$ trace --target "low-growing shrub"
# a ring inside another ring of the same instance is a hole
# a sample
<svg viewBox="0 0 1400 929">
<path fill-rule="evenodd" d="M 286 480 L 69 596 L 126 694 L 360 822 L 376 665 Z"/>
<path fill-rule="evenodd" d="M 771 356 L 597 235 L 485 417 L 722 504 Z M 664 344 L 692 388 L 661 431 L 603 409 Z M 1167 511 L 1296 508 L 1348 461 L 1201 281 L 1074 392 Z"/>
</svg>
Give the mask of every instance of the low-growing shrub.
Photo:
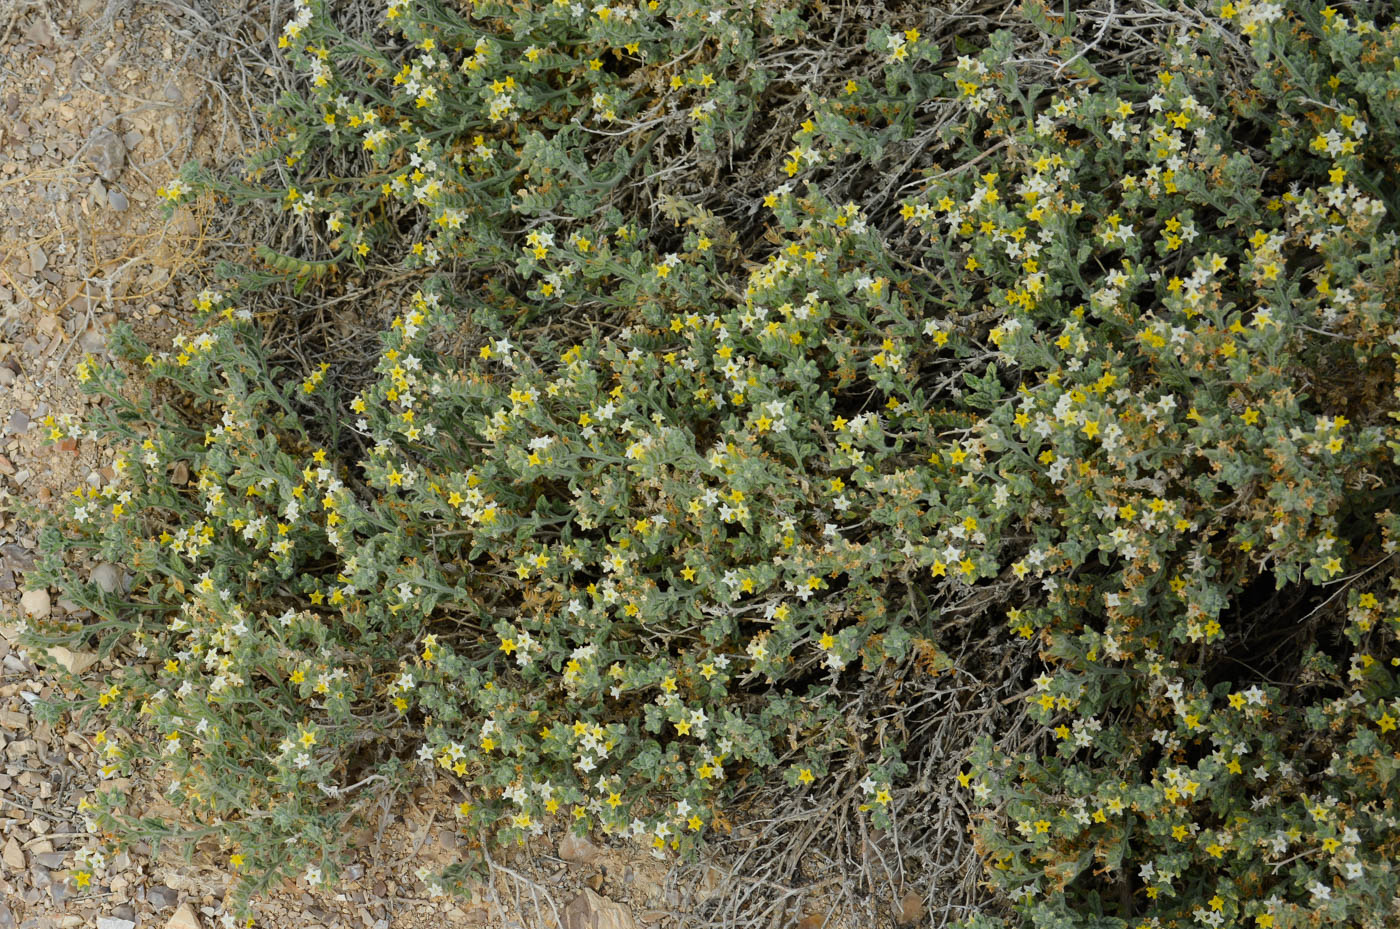
<svg viewBox="0 0 1400 929">
<path fill-rule="evenodd" d="M 189 169 L 167 195 L 274 199 L 304 225 L 298 251 L 273 250 L 198 301 L 207 321 L 165 353 L 126 345 L 149 391 L 132 401 L 118 370 L 85 361 L 79 373 L 108 400 L 88 423 L 51 422 L 54 438 L 101 433 L 125 441 L 108 485 L 86 490 L 46 531 L 38 583 L 55 584 L 99 619 L 33 629 L 35 644 L 96 645 L 130 663 L 68 707 L 103 714 L 106 774 L 149 762 L 198 830 L 131 821 L 114 794 L 89 811 L 104 828 L 217 839 L 253 893 L 281 874 L 333 878 L 348 825 L 380 794 L 437 773 L 459 785 L 461 826 L 475 841 L 509 843 L 561 823 L 683 853 L 730 823 L 744 790 L 782 778 L 796 799 L 840 773 L 875 830 L 918 806 L 895 686 L 886 719 L 847 715 L 854 692 L 952 668 L 976 621 L 1039 653 L 1022 686 L 1036 725 L 989 736 L 956 757 L 989 893 L 970 926 L 1390 925 L 1394 920 L 1400 590 L 1395 582 L 1396 230 L 1400 30 L 1369 5 L 1233 2 L 1064 16 L 1029 2 L 1022 23 L 972 47 L 931 12 L 894 9 L 860 27 L 819 4 L 717 11 L 685 1 L 606 6 L 392 1 L 386 37 L 348 37 L 318 3 L 304 3 L 281 35 L 308 88 L 279 102 L 280 140 L 241 182 Z M 330 288 L 380 260 L 421 274 L 380 339 L 373 375 L 275 357 L 255 295 Z M 126 565 L 136 583 L 107 594 L 67 567 L 75 554 Z M 331 156 L 361 168 L 345 176 L 305 168 Z M 797 49 L 827 55 L 800 86 Z M 467 862 L 431 880 L 448 888 L 469 874 Z"/>
</svg>

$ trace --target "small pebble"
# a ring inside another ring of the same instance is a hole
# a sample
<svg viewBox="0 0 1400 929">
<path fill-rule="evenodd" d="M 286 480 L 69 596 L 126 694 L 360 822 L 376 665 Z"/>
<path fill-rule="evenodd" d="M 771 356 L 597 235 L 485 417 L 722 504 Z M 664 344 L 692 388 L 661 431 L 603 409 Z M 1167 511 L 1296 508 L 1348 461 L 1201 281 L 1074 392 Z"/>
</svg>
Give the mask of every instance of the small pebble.
<svg viewBox="0 0 1400 929">
<path fill-rule="evenodd" d="M 121 137 L 107 127 L 98 127 L 90 135 L 87 142 L 87 160 L 105 181 L 110 182 L 116 180 L 125 165 L 126 155 L 126 147 Z"/>
</svg>

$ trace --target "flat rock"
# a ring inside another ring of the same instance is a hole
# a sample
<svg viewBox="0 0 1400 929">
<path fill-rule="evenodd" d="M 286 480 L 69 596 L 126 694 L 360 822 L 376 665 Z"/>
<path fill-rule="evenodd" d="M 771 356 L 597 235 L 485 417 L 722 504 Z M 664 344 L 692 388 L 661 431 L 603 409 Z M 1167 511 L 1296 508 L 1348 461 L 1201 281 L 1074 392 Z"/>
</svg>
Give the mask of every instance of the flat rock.
<svg viewBox="0 0 1400 929">
<path fill-rule="evenodd" d="M 25 31 L 25 38 L 34 45 L 45 46 L 52 44 L 53 38 L 46 16 L 36 16 Z"/>
<path fill-rule="evenodd" d="M 0 557 L 9 570 L 22 572 L 31 570 L 35 563 L 35 557 L 33 553 L 16 543 L 0 546 Z"/>
<path fill-rule="evenodd" d="M 115 593 L 121 584 L 121 571 L 117 566 L 107 563 L 102 563 L 94 567 L 90 575 L 90 580 L 101 590 L 105 593 Z"/>
<path fill-rule="evenodd" d="M 635 922 L 628 908 L 609 899 L 600 896 L 590 889 L 586 889 L 567 904 L 563 914 L 564 929 L 635 929 Z"/>
<path fill-rule="evenodd" d="M 48 649 L 48 655 L 66 670 L 75 675 L 81 675 L 96 663 L 99 657 L 96 653 L 88 652 L 75 652 L 61 646 L 56 646 Z"/>
<path fill-rule="evenodd" d="M 88 139 L 86 155 L 89 163 L 106 182 L 113 182 L 120 174 L 126 161 L 126 147 L 121 137 L 107 127 L 99 127 L 92 132 Z"/>
<path fill-rule="evenodd" d="M 8 868 L 17 871 L 23 871 L 27 865 L 24 853 L 16 839 L 11 836 L 0 853 L 0 858 Z"/>
<path fill-rule="evenodd" d="M 125 919 L 107 916 L 98 916 L 96 922 L 96 929 L 135 929 L 135 922 L 129 919 Z"/>
<path fill-rule="evenodd" d="M 26 590 L 21 597 L 21 606 L 26 616 L 35 619 L 43 619 L 49 617 L 52 607 L 50 595 L 45 589 Z"/>
<path fill-rule="evenodd" d="M 199 920 L 191 904 L 185 903 L 179 907 L 166 924 L 165 929 L 202 929 Z"/>
<path fill-rule="evenodd" d="M 559 857 L 565 861 L 576 864 L 590 864 L 598 859 L 602 850 L 587 839 L 569 833 L 559 842 L 558 851 Z"/>
<path fill-rule="evenodd" d="M 125 212 L 129 207 L 129 201 L 126 195 L 119 191 L 114 189 L 107 193 L 107 200 L 111 209 L 116 212 Z"/>
<path fill-rule="evenodd" d="M 163 885 L 154 885 L 146 889 L 147 900 L 156 909 L 165 909 L 175 906 L 179 898 L 178 893 L 172 889 Z"/>
<path fill-rule="evenodd" d="M 901 898 L 895 914 L 896 922 L 900 925 L 910 925 L 922 920 L 926 912 L 922 895 L 915 891 L 910 891 Z"/>
</svg>

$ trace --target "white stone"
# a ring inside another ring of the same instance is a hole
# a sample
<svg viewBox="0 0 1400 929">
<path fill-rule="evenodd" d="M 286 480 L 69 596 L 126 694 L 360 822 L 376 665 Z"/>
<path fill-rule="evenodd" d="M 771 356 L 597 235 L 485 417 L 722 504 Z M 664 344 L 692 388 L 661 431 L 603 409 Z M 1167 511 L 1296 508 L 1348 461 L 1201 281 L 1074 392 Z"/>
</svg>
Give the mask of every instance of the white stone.
<svg viewBox="0 0 1400 929">
<path fill-rule="evenodd" d="M 48 649 L 49 656 L 71 674 L 81 675 L 98 661 L 98 654 L 90 652 L 74 652 L 62 646 L 56 646 Z"/>
<path fill-rule="evenodd" d="M 135 929 L 135 922 L 131 920 L 104 916 L 98 916 L 96 923 L 97 929 Z"/>
<path fill-rule="evenodd" d="M 90 576 L 92 582 L 105 593 L 114 593 L 121 584 L 121 572 L 115 565 L 104 563 L 94 567 Z"/>
<path fill-rule="evenodd" d="M 49 593 L 42 589 L 24 591 L 21 597 L 21 607 L 27 616 L 34 619 L 43 619 L 48 617 L 51 611 L 51 599 Z"/>
</svg>

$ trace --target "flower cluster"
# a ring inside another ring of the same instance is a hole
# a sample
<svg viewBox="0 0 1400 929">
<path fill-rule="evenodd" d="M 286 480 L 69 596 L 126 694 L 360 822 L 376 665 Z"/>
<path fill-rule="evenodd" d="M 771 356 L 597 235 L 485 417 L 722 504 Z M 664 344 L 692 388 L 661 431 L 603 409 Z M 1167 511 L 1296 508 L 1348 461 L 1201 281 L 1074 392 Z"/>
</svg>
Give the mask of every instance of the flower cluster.
<svg viewBox="0 0 1400 929">
<path fill-rule="evenodd" d="M 280 103 L 280 156 L 290 184 L 215 181 L 193 169 L 165 190 L 174 201 L 197 189 L 276 201 L 328 256 L 261 255 L 266 266 L 196 298 L 205 322 L 163 354 L 128 346 L 143 375 L 192 403 L 155 410 L 123 397 L 116 370 L 83 361 L 84 386 L 111 398 L 87 424 L 54 421 L 54 438 L 93 431 L 122 440 L 105 484 L 85 489 L 45 535 L 44 576 L 101 619 L 34 630 L 51 643 L 94 637 L 132 662 L 78 701 L 105 714 L 104 775 L 148 765 L 245 873 L 333 881 L 346 827 L 385 790 L 439 777 L 455 785 L 462 829 L 512 843 L 554 828 L 597 830 L 662 854 L 690 851 L 721 828 L 741 791 L 779 780 L 800 797 L 839 782 L 855 817 L 881 831 L 926 799 L 889 721 L 921 678 L 950 667 L 979 627 L 1035 653 L 1018 687 L 1021 714 L 968 751 L 956 773 L 1003 917 L 977 915 L 970 926 L 1381 925 L 1399 884 L 1387 861 L 1400 829 L 1390 794 L 1400 742 L 1400 595 L 1392 578 L 1400 520 L 1386 505 L 1400 452 L 1394 148 L 1400 31 L 1297 2 L 1214 6 L 1209 28 L 1162 35 L 1160 72 L 1117 76 L 1038 2 L 1024 12 L 1059 64 L 1002 30 L 978 49 L 933 40 L 922 23 L 882 23 L 799 96 L 766 86 L 789 38 L 820 43 L 822 9 L 707 11 L 689 3 L 472 5 L 459 16 L 415 0 L 392 0 L 382 48 L 343 37 L 315 3 L 301 3 L 281 34 L 306 91 Z M 280 273 L 300 292 L 342 264 L 417 278 L 376 343 L 372 378 L 270 357 L 249 302 Z M 706 200 L 702 153 L 747 134 L 764 139 L 747 203 Z M 133 586 L 107 592 L 63 567 L 65 554 L 124 563 Z M 297 173 L 310 152 L 334 152 L 350 169 Z M 464 868 L 424 876 L 434 893 L 463 886 Z M 96 804 L 101 825 L 123 823 L 120 796 Z M 885 705 L 879 724 L 850 707 Z"/>
</svg>

